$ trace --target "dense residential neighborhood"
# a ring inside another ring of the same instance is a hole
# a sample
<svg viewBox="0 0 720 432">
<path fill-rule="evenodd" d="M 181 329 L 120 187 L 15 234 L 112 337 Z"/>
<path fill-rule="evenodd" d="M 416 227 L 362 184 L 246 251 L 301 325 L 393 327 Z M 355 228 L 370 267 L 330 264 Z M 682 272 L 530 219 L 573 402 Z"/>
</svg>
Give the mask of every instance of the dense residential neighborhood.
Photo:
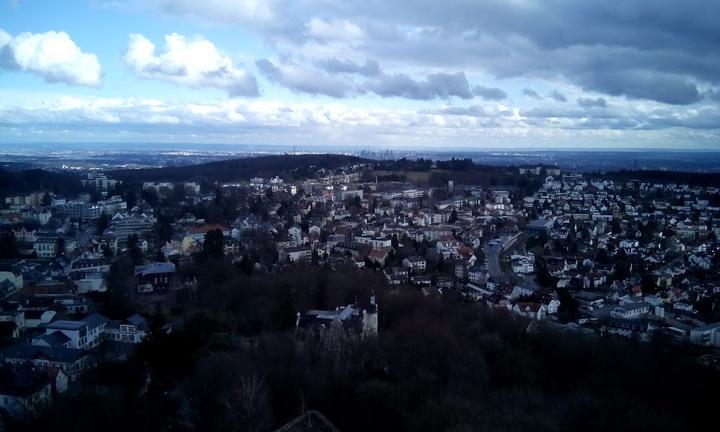
<svg viewBox="0 0 720 432">
<path fill-rule="evenodd" d="M 385 162 L 381 167 L 366 161 L 329 168 L 309 168 L 305 176 L 277 175 L 237 179 L 232 182 L 121 180 L 95 170 L 84 175 L 79 193 L 72 195 L 49 189 L 5 195 L 0 216 L 0 279 L 2 348 L 0 372 L 0 406 L 11 419 L 32 416 L 53 403 L 53 397 L 83 387 L 84 376 L 132 359 L 147 338 L 186 332 L 193 312 L 209 301 L 236 302 L 232 293 L 224 300 L 210 298 L 203 287 L 220 285 L 202 270 L 225 263 L 243 274 L 283 279 L 272 312 L 274 326 L 293 332 L 298 347 L 319 346 L 341 358 L 349 354 L 344 347 L 382 337 L 383 299 L 413 291 L 427 298 L 459 297 L 469 311 L 479 308 L 525 323 L 529 332 L 539 324 L 576 335 L 692 347 L 696 360 L 717 367 L 720 349 L 720 249 L 720 188 L 640 179 L 621 180 L 608 175 L 566 172 L 552 166 L 520 166 L 493 179 L 433 176 L 411 180 L 412 170 Z M 328 292 L 348 287 L 325 286 L 300 308 L 296 300 L 302 293 L 300 273 L 340 273 L 349 279 L 374 281 L 358 287 L 354 298 L 342 299 Z M 447 174 L 475 169 L 457 160 L 427 164 L 427 169 Z M 238 326 L 257 326 L 252 316 L 234 317 Z M 144 372 L 140 381 L 150 383 L 154 377 Z M 244 344 L 258 343 L 244 336 Z"/>
</svg>

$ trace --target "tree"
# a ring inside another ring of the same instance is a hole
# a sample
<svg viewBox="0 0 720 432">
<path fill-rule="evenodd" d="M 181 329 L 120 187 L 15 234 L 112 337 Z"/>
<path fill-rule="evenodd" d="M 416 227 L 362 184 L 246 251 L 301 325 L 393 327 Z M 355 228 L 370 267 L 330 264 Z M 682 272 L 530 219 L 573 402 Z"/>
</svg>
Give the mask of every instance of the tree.
<svg viewBox="0 0 720 432">
<path fill-rule="evenodd" d="M 104 232 L 109 226 L 109 219 L 108 215 L 104 212 L 103 211 L 98 219 L 96 226 L 96 233 L 101 236 Z"/>
<path fill-rule="evenodd" d="M 643 274 L 641 278 L 641 282 L 640 282 L 643 295 L 652 295 L 657 293 L 657 288 L 655 280 L 652 275 L 652 274 L 648 272 Z"/>
<path fill-rule="evenodd" d="M 143 257 L 142 252 L 139 247 L 139 238 L 137 234 L 133 234 L 128 237 L 128 252 L 130 256 L 133 265 L 136 266 L 143 264 Z"/>
<path fill-rule="evenodd" d="M 208 256 L 212 258 L 219 259 L 224 256 L 224 239 L 222 231 L 219 229 L 215 229 L 207 232 L 203 244 L 203 250 Z"/>
<path fill-rule="evenodd" d="M 319 263 L 319 256 L 317 250 L 313 249 L 311 255 L 311 263 L 314 265 L 318 265 Z"/>
<path fill-rule="evenodd" d="M 57 257 L 61 256 L 65 254 L 66 246 L 65 238 L 61 236 L 57 238 L 55 248 L 55 254 Z"/>
<path fill-rule="evenodd" d="M 453 209 L 449 217 L 448 222 L 449 223 L 455 223 L 457 220 L 457 213 L 456 209 Z"/>
<path fill-rule="evenodd" d="M 0 236 L 0 259 L 8 259 L 17 257 L 19 253 L 16 239 L 12 232 L 8 232 L 8 233 Z"/>
<path fill-rule="evenodd" d="M 273 325 L 276 329 L 281 331 L 290 329 L 295 325 L 296 313 L 292 291 L 288 284 L 284 284 L 276 289 L 272 310 L 272 321 Z"/>
<path fill-rule="evenodd" d="M 220 207 L 222 206 L 223 196 L 220 186 L 216 187 L 215 196 L 214 202 L 216 206 Z"/>
<path fill-rule="evenodd" d="M 104 313 L 109 317 L 115 319 L 126 318 L 135 311 L 135 307 L 132 295 L 133 289 L 133 277 L 134 269 L 132 261 L 126 257 L 120 257 L 111 264 L 110 270 L 106 277 L 107 285 L 107 290 L 104 296 Z"/>
<path fill-rule="evenodd" d="M 399 242 L 397 234 L 393 234 L 391 240 L 391 246 L 396 250 L 398 250 L 399 246 Z"/>
<path fill-rule="evenodd" d="M 482 246 L 478 246 L 475 250 L 475 258 L 477 258 L 477 264 L 483 265 L 487 259 L 485 256 L 485 252 L 486 251 L 482 250 Z"/>
<path fill-rule="evenodd" d="M 579 317 L 579 305 L 577 301 L 567 289 L 558 289 L 558 300 L 560 301 L 560 305 L 558 309 L 558 317 L 561 322 L 565 322 L 574 321 Z"/>
<path fill-rule="evenodd" d="M 106 244 L 102 244 L 101 248 L 103 257 L 106 258 L 110 258 L 113 256 L 113 252 L 111 248 Z"/>
</svg>

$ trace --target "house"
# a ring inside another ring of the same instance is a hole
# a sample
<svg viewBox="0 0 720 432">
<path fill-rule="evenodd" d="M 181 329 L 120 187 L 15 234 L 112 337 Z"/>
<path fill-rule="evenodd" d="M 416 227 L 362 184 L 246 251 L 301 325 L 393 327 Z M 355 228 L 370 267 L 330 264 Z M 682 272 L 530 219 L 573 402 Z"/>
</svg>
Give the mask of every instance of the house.
<svg viewBox="0 0 720 432">
<path fill-rule="evenodd" d="M 650 334 L 654 329 L 654 327 L 650 321 L 642 319 L 623 319 L 611 318 L 604 321 L 601 330 L 601 334 L 606 334 L 630 338 L 637 338 L 645 342 L 649 341 Z"/>
<path fill-rule="evenodd" d="M 467 275 L 468 273 L 468 281 L 474 284 L 482 284 L 486 283 L 488 274 L 487 269 L 483 266 L 476 264 L 468 268 Z"/>
<path fill-rule="evenodd" d="M 59 347 L 89 350 L 99 345 L 103 339 L 108 319 L 99 314 L 95 313 L 82 320 L 75 321 L 65 320 L 60 320 L 49 323 L 45 328 L 45 334 L 40 336 L 32 341 L 33 345 L 52 347 Z"/>
<path fill-rule="evenodd" d="M 51 403 L 52 395 L 52 388 L 50 379 L 46 373 L 31 364 L 0 366 L 0 407 L 14 418 L 21 418 L 35 413 Z"/>
<path fill-rule="evenodd" d="M 690 329 L 690 342 L 696 345 L 710 347 L 708 346 L 720 347 L 720 323 L 715 323 Z"/>
<path fill-rule="evenodd" d="M 10 296 L 18 290 L 23 289 L 23 276 L 20 272 L 6 271 L 0 271 L 0 299 L 4 299 Z"/>
<path fill-rule="evenodd" d="M 540 321 L 544 319 L 548 312 L 546 306 L 540 303 L 534 302 L 519 302 L 512 307 L 512 312 L 518 315 L 526 317 L 531 319 Z"/>
<path fill-rule="evenodd" d="M 424 257 L 415 255 L 416 256 L 410 256 L 403 259 L 403 266 L 408 268 L 413 271 L 424 272 L 426 269 L 426 260 Z"/>
<path fill-rule="evenodd" d="M 612 309 L 609 315 L 613 318 L 628 320 L 629 319 L 637 319 L 649 313 L 650 307 L 649 303 L 643 302 L 633 302 L 621 305 Z"/>
<path fill-rule="evenodd" d="M 279 262 L 285 262 L 296 263 L 308 261 L 312 258 L 312 247 L 305 245 L 301 246 L 279 248 L 278 252 Z"/>
<path fill-rule="evenodd" d="M 125 343 L 138 344 L 147 336 L 148 326 L 147 320 L 138 314 L 134 314 L 125 320 L 121 321 L 109 321 L 105 329 L 105 339 Z"/>
<path fill-rule="evenodd" d="M 303 243 L 302 229 L 298 225 L 294 225 L 288 229 L 288 237 L 291 241 L 295 242 L 296 245 L 299 245 Z"/>
<path fill-rule="evenodd" d="M 182 241 L 181 246 L 183 253 L 186 253 L 194 244 L 203 242 L 207 233 L 214 230 L 221 230 L 223 237 L 228 236 L 231 234 L 229 226 L 220 224 L 207 224 L 200 226 L 192 227 L 188 229 L 185 236 Z"/>
<path fill-rule="evenodd" d="M 381 266 L 384 266 L 389 255 L 392 250 L 392 247 L 379 247 L 381 248 L 372 249 L 368 255 L 368 259 L 373 263 L 377 264 Z"/>
<path fill-rule="evenodd" d="M 75 380 L 86 370 L 94 365 L 94 359 L 85 351 L 77 349 L 58 347 L 51 347 L 27 344 L 28 343 L 19 343 L 14 345 L 4 348 L 2 352 L 2 357 L 5 363 L 16 365 L 27 363 L 31 363 L 37 367 L 43 368 L 50 367 L 62 369 L 63 373 L 68 376 L 71 381 Z"/>
<path fill-rule="evenodd" d="M 378 306 L 375 302 L 375 297 L 371 296 L 369 304 L 367 308 L 362 310 L 356 305 L 350 305 L 339 307 L 334 310 L 309 310 L 303 314 L 297 312 L 296 327 L 296 332 L 300 332 L 310 330 L 322 333 L 334 326 L 340 326 L 348 333 L 356 336 L 365 337 L 376 336 L 378 331 L 378 316 L 379 310 Z"/>
<path fill-rule="evenodd" d="M 25 322 L 25 328 L 36 328 L 49 323 L 53 320 L 57 313 L 56 311 L 52 310 L 39 310 L 34 309 L 30 310 L 24 310 Z"/>
<path fill-rule="evenodd" d="M 530 252 L 526 255 L 512 255 L 511 258 L 512 271 L 517 274 L 525 274 L 534 272 L 534 254 Z"/>
<path fill-rule="evenodd" d="M 5 302 L 0 305 L 0 323 L 5 322 L 12 322 L 19 329 L 23 329 L 25 326 L 25 314 L 23 310 L 18 302 Z"/>
<path fill-rule="evenodd" d="M 135 267 L 135 282 L 138 293 L 142 293 L 163 292 L 173 288 L 175 280 L 175 264 L 171 262 L 156 262 Z"/>
</svg>

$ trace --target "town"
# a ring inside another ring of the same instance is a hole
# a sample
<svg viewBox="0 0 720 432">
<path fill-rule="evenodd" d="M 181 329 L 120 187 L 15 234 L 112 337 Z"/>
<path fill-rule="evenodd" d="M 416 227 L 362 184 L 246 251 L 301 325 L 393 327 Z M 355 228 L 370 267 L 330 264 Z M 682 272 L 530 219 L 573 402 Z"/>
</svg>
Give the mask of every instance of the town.
<svg viewBox="0 0 720 432">
<path fill-rule="evenodd" d="M 570 172 L 548 165 L 482 168 L 467 160 L 375 161 L 350 157 L 330 167 L 311 166 L 225 181 L 190 175 L 182 181 L 175 171 L 164 178 L 162 169 L 146 179 L 139 173 L 90 170 L 79 175 L 74 193 L 50 184 L 32 190 L 4 193 L 0 214 L 0 276 L 2 353 L 0 371 L 0 408 L 13 420 L 33 418 L 64 394 L 76 393 L 94 373 L 134 359 L 150 339 L 163 340 L 198 325 L 192 316 L 212 302 L 221 311 L 226 303 L 243 302 L 230 292 L 208 292 L 225 281 L 216 277 L 228 268 L 261 284 L 282 286 L 272 298 L 270 325 L 248 312 L 232 318 L 226 333 L 253 347 L 261 328 L 287 329 L 301 346 L 316 341 L 342 358 L 342 340 L 368 341 L 383 337 L 386 302 L 409 291 L 427 299 L 458 297 L 466 310 L 483 309 L 532 333 L 548 328 L 575 337 L 629 340 L 633 344 L 657 344 L 679 350 L 707 368 L 718 368 L 720 348 L 720 187 L 674 178 L 627 178 L 611 173 Z M 320 283 L 325 273 L 345 278 L 346 283 Z M 140 379 L 144 392 L 155 377 L 144 371 Z M 258 304 L 247 306 L 259 310 L 269 306 Z M 301 291 L 322 285 L 322 291 Z"/>
</svg>

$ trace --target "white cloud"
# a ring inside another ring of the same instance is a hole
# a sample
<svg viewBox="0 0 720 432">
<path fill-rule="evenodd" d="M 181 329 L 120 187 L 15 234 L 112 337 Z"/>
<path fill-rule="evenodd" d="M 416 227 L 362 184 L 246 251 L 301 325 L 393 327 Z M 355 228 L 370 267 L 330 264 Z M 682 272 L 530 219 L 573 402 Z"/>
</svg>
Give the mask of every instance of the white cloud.
<svg viewBox="0 0 720 432">
<path fill-rule="evenodd" d="M 705 106 L 690 114 L 679 108 L 650 107 L 645 110 L 612 110 L 608 107 L 595 112 L 553 103 L 543 110 L 538 109 L 519 112 L 517 108 L 498 105 L 473 105 L 466 108 L 446 106 L 433 110 L 420 110 L 349 106 L 341 103 L 286 102 L 275 100 L 231 99 L 222 101 L 187 103 L 137 98 L 107 98 L 66 96 L 56 97 L 40 94 L 32 97 L 9 91 L 0 91 L 0 143 L 13 139 L 28 140 L 40 134 L 55 140 L 67 131 L 74 137 L 88 136 L 105 141 L 134 139 L 139 142 L 178 140 L 205 142 L 267 143 L 308 144 L 386 145 L 411 147 L 426 146 L 523 146 L 541 143 L 563 146 L 603 142 L 606 146 L 617 139 L 620 145 L 630 138 L 639 140 L 666 137 L 673 134 L 688 137 L 681 143 L 696 146 L 711 146 L 717 142 L 720 110 L 711 106 Z"/>
<path fill-rule="evenodd" d="M 309 36 L 320 39 L 339 40 L 357 40 L 364 38 L 364 32 L 358 25 L 346 19 L 338 20 L 325 20 L 318 18 L 313 18 L 305 24 L 306 34 Z"/>
<path fill-rule="evenodd" d="M 14 37 L 0 28 L 0 68 L 20 70 L 37 74 L 43 77 L 47 82 L 62 82 L 71 85 L 99 87 L 101 79 L 101 67 L 96 55 L 82 52 L 67 33 L 51 31 L 43 33 L 20 33 Z"/>
<path fill-rule="evenodd" d="M 165 36 L 165 45 L 163 53 L 156 53 L 156 46 L 141 34 L 134 34 L 130 35 L 129 47 L 124 57 L 125 62 L 132 68 L 136 75 L 142 78 L 162 80 L 197 88 L 202 87 L 210 87 L 226 90 L 230 96 L 257 96 L 259 92 L 255 76 L 236 66 L 231 58 L 222 54 L 213 43 L 199 36 L 189 38 L 176 33 Z"/>
</svg>

